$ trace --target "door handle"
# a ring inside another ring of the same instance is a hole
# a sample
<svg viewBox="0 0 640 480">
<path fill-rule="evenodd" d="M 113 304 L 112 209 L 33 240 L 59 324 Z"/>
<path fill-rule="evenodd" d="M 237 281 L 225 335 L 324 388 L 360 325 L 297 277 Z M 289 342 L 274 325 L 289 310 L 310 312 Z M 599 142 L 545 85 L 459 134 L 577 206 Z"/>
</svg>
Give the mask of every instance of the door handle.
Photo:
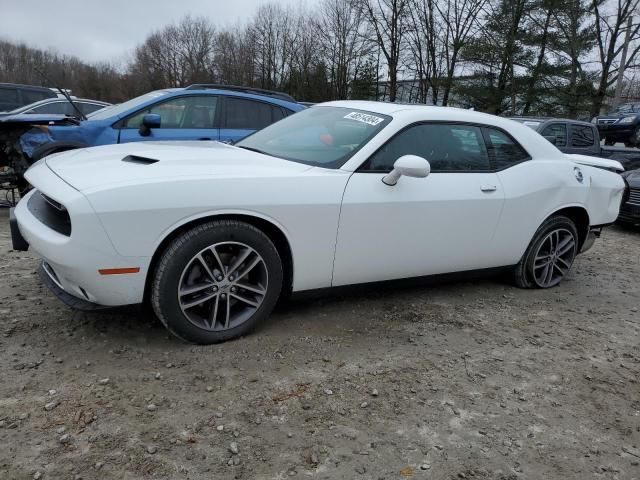
<svg viewBox="0 0 640 480">
<path fill-rule="evenodd" d="M 209 137 L 201 137 L 203 138 L 199 138 L 198 140 L 203 141 L 208 141 L 212 139 Z"/>
<path fill-rule="evenodd" d="M 498 188 L 494 185 L 483 185 L 480 187 L 482 192 L 490 193 L 491 192 L 495 192 L 497 189 Z"/>
</svg>

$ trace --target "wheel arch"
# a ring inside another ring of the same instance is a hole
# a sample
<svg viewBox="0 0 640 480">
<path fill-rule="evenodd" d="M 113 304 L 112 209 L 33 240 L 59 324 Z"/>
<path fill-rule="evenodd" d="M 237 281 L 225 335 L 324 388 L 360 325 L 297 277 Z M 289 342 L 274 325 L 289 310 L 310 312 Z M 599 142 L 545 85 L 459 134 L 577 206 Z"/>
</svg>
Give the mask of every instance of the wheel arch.
<svg viewBox="0 0 640 480">
<path fill-rule="evenodd" d="M 219 212 L 206 215 L 191 219 L 174 227 L 166 232 L 164 236 L 155 249 L 147 271 L 145 282 L 143 301 L 146 303 L 149 298 L 151 279 L 162 253 L 174 238 L 188 230 L 204 223 L 215 220 L 233 220 L 245 222 L 257 228 L 267 235 L 274 244 L 283 262 L 283 276 L 284 282 L 281 297 L 287 297 L 292 293 L 294 265 L 292 251 L 289 239 L 281 226 L 271 219 L 260 216 L 252 212 L 233 213 L 227 212 Z"/>
<path fill-rule="evenodd" d="M 85 148 L 89 146 L 89 145 L 83 142 L 71 141 L 59 141 L 45 144 L 35 149 L 32 156 L 32 160 L 35 161 L 39 160 L 50 154 L 65 151 L 81 148 Z"/>
<path fill-rule="evenodd" d="M 554 216 L 559 216 L 561 215 L 566 217 L 573 221 L 578 232 L 578 251 L 579 253 L 589 233 L 590 219 L 588 212 L 585 207 L 577 205 L 572 205 L 561 208 L 555 211 L 546 217 L 544 221 L 545 221 Z"/>
</svg>

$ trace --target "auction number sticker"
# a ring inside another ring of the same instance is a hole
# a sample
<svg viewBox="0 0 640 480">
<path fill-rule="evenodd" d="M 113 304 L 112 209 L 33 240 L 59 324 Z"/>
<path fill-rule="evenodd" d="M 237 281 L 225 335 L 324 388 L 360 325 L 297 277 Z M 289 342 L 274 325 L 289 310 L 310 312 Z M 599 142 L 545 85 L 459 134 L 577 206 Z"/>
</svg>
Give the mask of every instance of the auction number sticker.
<svg viewBox="0 0 640 480">
<path fill-rule="evenodd" d="M 348 114 L 343 118 L 353 120 L 365 123 L 371 125 L 375 126 L 384 121 L 384 118 L 378 117 L 374 115 L 357 112 L 353 112 Z"/>
</svg>

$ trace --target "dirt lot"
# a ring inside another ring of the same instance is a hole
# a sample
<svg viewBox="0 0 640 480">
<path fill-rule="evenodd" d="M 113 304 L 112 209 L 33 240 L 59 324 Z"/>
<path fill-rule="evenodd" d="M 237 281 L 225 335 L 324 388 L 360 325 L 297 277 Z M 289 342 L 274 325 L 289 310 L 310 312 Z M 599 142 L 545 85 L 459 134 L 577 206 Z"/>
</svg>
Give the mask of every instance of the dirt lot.
<svg viewBox="0 0 640 480">
<path fill-rule="evenodd" d="M 551 291 L 523 291 L 493 279 L 377 291 L 296 302 L 280 310 L 252 336 L 218 346 L 194 347 L 170 338 L 158 322 L 135 311 L 115 314 L 83 314 L 66 309 L 39 284 L 35 274 L 36 256 L 11 251 L 6 210 L 0 215 L 0 479 L 133 479 L 156 478 L 199 479 L 270 479 L 293 478 L 353 479 L 537 479 L 640 479 L 640 231 L 609 229 L 593 250 L 579 258 L 570 279 Z"/>
</svg>

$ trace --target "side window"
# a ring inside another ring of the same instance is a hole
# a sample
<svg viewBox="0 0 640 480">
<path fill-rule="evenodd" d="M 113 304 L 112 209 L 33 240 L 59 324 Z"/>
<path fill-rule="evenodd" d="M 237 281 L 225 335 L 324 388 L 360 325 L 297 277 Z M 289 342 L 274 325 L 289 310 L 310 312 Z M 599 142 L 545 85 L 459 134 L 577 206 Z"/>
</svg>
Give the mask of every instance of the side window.
<svg viewBox="0 0 640 480">
<path fill-rule="evenodd" d="M 34 103 L 38 101 L 53 97 L 53 95 L 50 95 L 44 92 L 38 91 L 22 90 L 23 103 L 28 104 Z"/>
<path fill-rule="evenodd" d="M 281 107 L 275 106 L 271 106 L 272 112 L 272 119 L 274 123 L 282 119 L 291 114 L 291 112 Z"/>
<path fill-rule="evenodd" d="M 214 96 L 191 96 L 177 98 L 153 105 L 143 110 L 138 112 L 124 121 L 123 128 L 139 128 L 145 115 L 150 113 L 160 115 L 161 119 L 161 128 L 183 129 L 201 129 L 214 128 L 215 117 L 218 97 Z"/>
<path fill-rule="evenodd" d="M 18 103 L 18 97 L 17 90 L 14 88 L 0 88 L 0 102 L 13 103 Z"/>
<path fill-rule="evenodd" d="M 65 114 L 64 106 L 64 102 L 53 102 L 38 106 L 26 112 L 27 113 L 50 114 Z"/>
<path fill-rule="evenodd" d="M 453 171 L 486 171 L 491 169 L 488 155 L 484 143 L 482 133 L 480 128 L 473 126 L 454 124 L 419 124 L 404 130 L 390 140 L 367 161 L 362 170 L 387 172 L 391 170 L 395 161 L 400 157 L 408 154 L 417 155 L 429 161 L 432 172 Z"/>
<path fill-rule="evenodd" d="M 551 137 L 555 138 L 555 145 L 558 147 L 565 147 L 567 144 L 567 128 L 565 124 L 556 123 L 548 126 L 540 133 L 545 137 Z"/>
<path fill-rule="evenodd" d="M 571 125 L 571 146 L 573 147 L 584 148 L 593 146 L 595 141 L 594 137 L 594 133 L 592 127 L 588 126 L 578 125 Z"/>
<path fill-rule="evenodd" d="M 105 106 L 99 104 L 85 103 L 79 103 L 81 104 L 77 104 L 82 112 L 86 115 L 87 115 L 103 108 L 105 108 Z"/>
<path fill-rule="evenodd" d="M 242 129 L 259 130 L 282 118 L 282 112 L 279 108 L 262 102 L 228 96 L 225 100 L 225 127 L 229 129 Z M 276 117 L 279 113 L 280 117 Z"/>
<path fill-rule="evenodd" d="M 495 129 L 487 128 L 488 145 L 489 151 L 492 157 L 492 161 L 493 169 L 498 170 L 503 169 L 529 159 L 528 153 L 517 143 L 510 137 L 503 132 Z"/>
</svg>

